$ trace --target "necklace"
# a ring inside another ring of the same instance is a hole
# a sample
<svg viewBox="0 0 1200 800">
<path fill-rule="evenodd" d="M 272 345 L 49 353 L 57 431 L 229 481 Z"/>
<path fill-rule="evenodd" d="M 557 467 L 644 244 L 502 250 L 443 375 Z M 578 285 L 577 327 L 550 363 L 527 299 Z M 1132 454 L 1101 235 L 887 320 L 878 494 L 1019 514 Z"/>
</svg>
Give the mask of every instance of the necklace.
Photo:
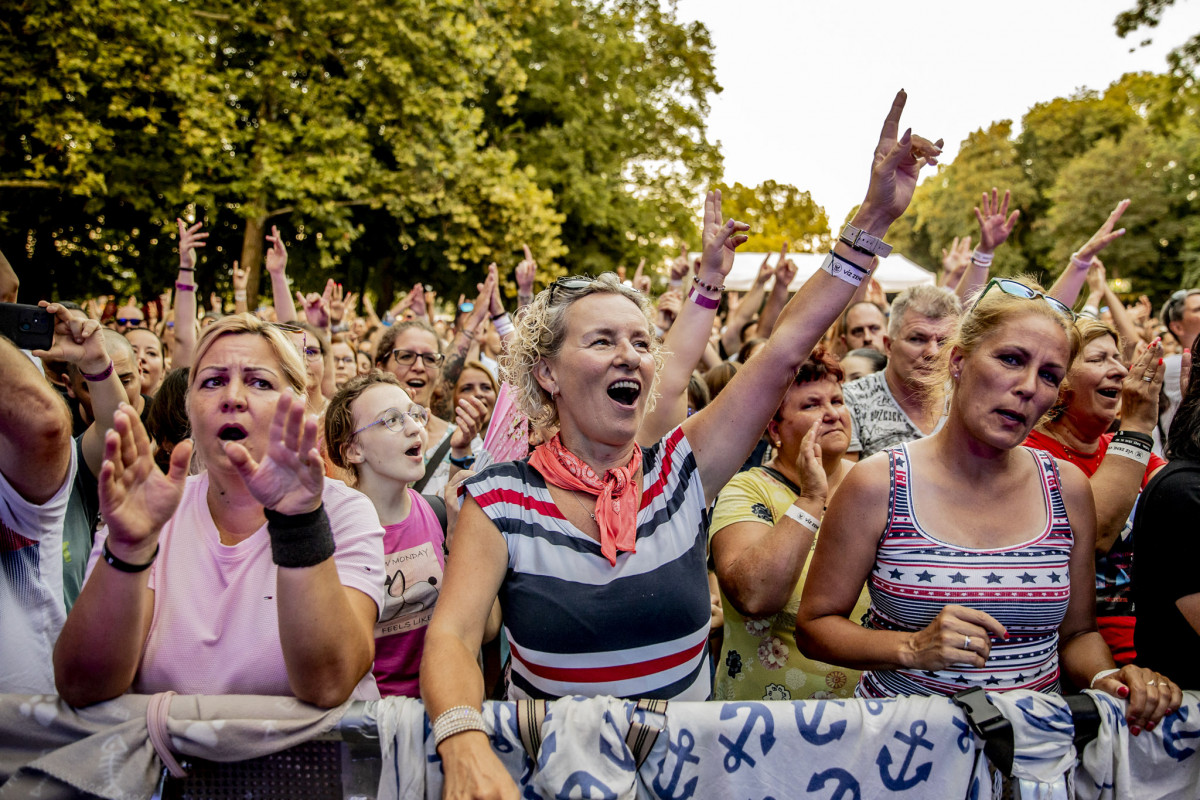
<svg viewBox="0 0 1200 800">
<path fill-rule="evenodd" d="M 594 512 L 589 511 L 582 503 L 579 499 L 576 493 L 573 490 L 570 495 L 574 498 L 581 508 L 583 510 L 588 514 L 594 523 L 596 520 L 596 516 Z"/>
</svg>

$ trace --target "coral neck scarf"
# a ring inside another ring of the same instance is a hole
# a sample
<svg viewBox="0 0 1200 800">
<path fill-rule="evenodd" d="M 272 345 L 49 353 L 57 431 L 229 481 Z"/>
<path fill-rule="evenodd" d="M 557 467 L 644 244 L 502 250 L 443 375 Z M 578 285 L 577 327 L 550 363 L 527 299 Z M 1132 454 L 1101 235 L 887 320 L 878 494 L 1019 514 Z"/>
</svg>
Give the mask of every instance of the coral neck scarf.
<svg viewBox="0 0 1200 800">
<path fill-rule="evenodd" d="M 550 484 L 566 490 L 585 492 L 596 496 L 594 520 L 598 523 L 602 553 L 614 567 L 617 551 L 636 552 L 636 513 L 640 504 L 641 486 L 634 478 L 642 464 L 642 449 L 635 445 L 633 455 L 626 466 L 608 470 L 602 479 L 598 478 L 593 469 L 566 448 L 557 433 L 550 441 L 535 448 L 529 462 Z"/>
</svg>

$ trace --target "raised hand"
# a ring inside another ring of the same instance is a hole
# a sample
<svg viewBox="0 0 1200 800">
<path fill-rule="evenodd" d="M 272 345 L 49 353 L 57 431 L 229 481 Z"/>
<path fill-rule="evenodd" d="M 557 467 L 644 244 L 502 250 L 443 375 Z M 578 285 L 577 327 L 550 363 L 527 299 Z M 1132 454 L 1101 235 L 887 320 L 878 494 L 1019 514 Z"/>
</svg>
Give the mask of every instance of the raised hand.
<svg viewBox="0 0 1200 800">
<path fill-rule="evenodd" d="M 43 300 L 37 304 L 55 319 L 53 340 L 50 349 L 32 351 L 33 355 L 45 360 L 62 361 L 74 364 L 84 373 L 97 374 L 105 370 L 109 363 L 109 356 L 104 345 L 103 336 L 98 335 L 102 327 L 95 319 L 80 319 L 71 315 L 67 309 L 56 303 L 49 303 Z"/>
<path fill-rule="evenodd" d="M 900 89 L 886 118 L 874 154 L 870 183 L 859 217 L 878 217 L 877 233 L 881 233 L 907 209 L 916 186 L 921 166 L 936 164 L 944 140 L 933 142 L 911 133 L 911 128 L 900 134 L 898 126 L 907 98 L 905 91 Z"/>
<path fill-rule="evenodd" d="M 998 196 L 998 189 L 992 188 L 990 197 L 987 192 L 983 192 L 980 206 L 975 207 L 974 211 L 980 227 L 980 241 L 978 249 L 983 254 L 991 253 L 1008 239 L 1020 215 L 1019 210 L 1014 210 L 1009 215 L 1008 210 L 1012 192 L 1006 190 L 1001 200 Z"/>
<path fill-rule="evenodd" d="M 970 263 L 972 252 L 971 243 L 973 239 L 970 235 L 960 240 L 959 237 L 955 237 L 949 250 L 942 248 L 943 285 L 949 285 L 951 280 L 960 277 Z"/>
<path fill-rule="evenodd" d="M 787 256 L 788 250 L 788 246 L 786 241 L 781 248 L 780 257 L 773 272 L 775 279 L 775 289 L 779 291 L 786 291 L 797 274 L 798 269 L 792 260 Z"/>
<path fill-rule="evenodd" d="M 269 441 L 265 457 L 258 462 L 242 444 L 232 441 L 224 443 L 225 451 L 252 496 L 266 508 L 282 514 L 293 515 L 315 511 L 321 504 L 324 485 L 324 465 L 317 447 L 317 417 L 305 414 L 305 401 L 284 390 L 280 395 L 269 431 Z"/>
<path fill-rule="evenodd" d="M 205 239 L 209 236 L 208 232 L 202 232 L 203 222 L 197 222 L 189 227 L 181 218 L 177 218 L 179 238 L 180 269 L 184 271 L 193 271 L 197 262 L 197 255 L 194 248 L 206 247 Z"/>
<path fill-rule="evenodd" d="M 1163 353 L 1161 339 L 1157 337 L 1144 347 L 1139 346 L 1132 365 L 1122 383 L 1121 392 L 1121 407 L 1122 427 L 1141 432 L 1151 433 L 1158 421 L 1159 397 L 1165 371 L 1160 364 Z"/>
<path fill-rule="evenodd" d="M 1088 269 L 1086 280 L 1090 293 L 1103 297 L 1106 289 L 1106 271 L 1104 265 L 1097 257 L 1093 257 L 1091 264 Z"/>
<path fill-rule="evenodd" d="M 686 244 L 680 244 L 680 256 L 671 263 L 669 269 L 669 280 L 671 284 L 680 284 L 689 272 L 691 265 Z M 708 212 L 708 203 L 706 199 L 706 216 Z"/>
<path fill-rule="evenodd" d="M 768 254 L 760 265 L 759 270 L 754 281 L 754 288 L 760 288 L 764 287 L 773 275 L 774 271 L 770 264 Z"/>
<path fill-rule="evenodd" d="M 232 286 L 235 292 L 241 291 L 242 292 L 246 291 L 248 283 L 248 272 L 240 268 L 239 262 L 235 260 L 232 267 L 232 275 L 231 280 Z"/>
<path fill-rule="evenodd" d="M 644 274 L 645 258 L 641 258 L 632 280 L 633 288 L 645 295 L 649 295 L 652 288 L 651 277 Z"/>
<path fill-rule="evenodd" d="M 1007 630 L 995 618 L 985 612 L 959 605 L 945 605 L 935 619 L 927 627 L 910 635 L 901 658 L 902 665 L 910 669 L 941 670 L 958 665 L 966 665 L 980 668 L 984 666 L 990 653 L 992 637 L 1007 638 Z"/>
<path fill-rule="evenodd" d="M 796 466 L 800 479 L 802 497 L 814 500 L 824 506 L 828 493 L 828 480 L 823 466 L 821 445 L 819 441 L 823 426 L 819 419 L 803 437 L 797 459 Z"/>
<path fill-rule="evenodd" d="M 499 294 L 499 285 L 498 268 L 496 263 L 492 262 L 488 267 L 487 272 L 487 277 L 491 279 L 491 291 L 488 298 L 488 305 L 489 315 L 494 318 L 505 313 L 505 310 Z M 483 288 L 483 284 L 477 284 L 477 288 L 482 292 Z"/>
<path fill-rule="evenodd" d="M 191 440 L 182 441 L 172 450 L 169 471 L 165 476 L 155 463 L 151 451 L 149 438 L 136 411 L 123 402 L 114 416 L 113 428 L 106 433 L 104 444 L 104 458 L 98 478 L 99 502 L 100 511 L 109 529 L 109 547 L 118 558 L 134 563 L 144 563 L 150 560 L 157 545 L 157 535 L 175 512 L 181 498 L 192 448 Z"/>
<path fill-rule="evenodd" d="M 411 300 L 411 306 L 410 306 L 417 318 L 422 319 L 426 318 L 427 314 L 427 307 L 423 285 L 419 282 L 414 285 L 409 296 Z"/>
<path fill-rule="evenodd" d="M 353 297 L 353 294 L 344 294 L 342 285 L 335 283 L 330 291 L 329 298 L 329 309 L 331 322 L 336 325 L 341 323 L 346 315 L 347 303 L 348 299 Z"/>
<path fill-rule="evenodd" d="M 451 437 L 451 444 L 452 452 L 456 450 L 460 451 L 469 450 L 471 443 L 481 430 L 483 420 L 488 412 L 485 404 L 477 398 L 464 396 L 460 398 L 455 410 L 455 420 L 456 428 Z"/>
<path fill-rule="evenodd" d="M 322 330 L 328 330 L 330 323 L 330 299 L 332 295 L 332 287 L 336 284 L 329 278 L 323 294 L 309 293 L 307 296 L 298 291 L 295 293 L 297 304 L 301 306 L 309 323 Z"/>
<path fill-rule="evenodd" d="M 537 263 L 534 259 L 530 249 L 527 244 L 523 244 L 524 259 L 516 265 L 515 278 L 518 288 L 518 296 L 532 296 L 536 277 Z"/>
<path fill-rule="evenodd" d="M 272 276 L 285 273 L 288 258 L 287 251 L 277 227 L 272 225 L 272 232 L 264 238 L 271 245 L 265 254 L 265 268 Z"/>
<path fill-rule="evenodd" d="M 1090 264 L 1092 258 L 1114 241 L 1126 233 L 1124 228 L 1114 230 L 1115 225 L 1130 204 L 1129 198 L 1120 201 L 1105 221 L 1086 243 L 1073 254 L 1072 259 L 1080 265 Z"/>
<path fill-rule="evenodd" d="M 498 279 L 497 274 L 490 270 L 483 284 L 476 284 L 479 292 L 473 303 L 473 308 L 464 322 L 464 330 L 477 332 L 483 320 L 489 309 L 491 296 L 495 289 Z"/>
<path fill-rule="evenodd" d="M 656 325 L 663 331 L 669 330 L 680 312 L 683 300 L 683 295 L 681 289 L 670 289 L 659 297 L 657 305 Z"/>
</svg>

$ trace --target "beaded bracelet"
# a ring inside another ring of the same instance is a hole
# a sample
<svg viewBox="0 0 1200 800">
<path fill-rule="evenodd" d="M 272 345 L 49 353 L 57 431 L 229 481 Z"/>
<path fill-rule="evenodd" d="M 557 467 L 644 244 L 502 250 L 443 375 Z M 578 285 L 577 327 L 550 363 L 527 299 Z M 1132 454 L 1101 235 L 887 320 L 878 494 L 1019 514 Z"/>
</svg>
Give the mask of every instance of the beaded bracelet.
<svg viewBox="0 0 1200 800">
<path fill-rule="evenodd" d="M 482 713 L 473 707 L 464 705 L 450 708 L 438 715 L 432 726 L 435 743 L 435 749 L 446 739 L 462 732 L 473 731 L 487 732 Z"/>
<path fill-rule="evenodd" d="M 114 372 L 114 365 L 111 359 L 106 368 L 100 372 L 95 374 L 89 374 L 80 370 L 81 375 L 87 382 L 100 382 L 105 380 Z"/>
<path fill-rule="evenodd" d="M 716 286 L 701 281 L 698 275 L 693 277 L 693 283 L 697 286 L 709 292 L 722 292 L 726 289 L 724 285 Z"/>
</svg>

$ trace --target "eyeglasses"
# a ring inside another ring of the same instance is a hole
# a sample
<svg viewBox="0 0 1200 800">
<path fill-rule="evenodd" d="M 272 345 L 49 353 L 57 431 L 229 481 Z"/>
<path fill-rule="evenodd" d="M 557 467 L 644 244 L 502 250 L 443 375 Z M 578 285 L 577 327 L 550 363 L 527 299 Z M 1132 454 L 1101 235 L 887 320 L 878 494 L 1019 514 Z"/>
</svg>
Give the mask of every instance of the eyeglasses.
<svg viewBox="0 0 1200 800">
<path fill-rule="evenodd" d="M 144 318 L 116 318 L 116 323 L 120 325 L 131 326 L 138 326 L 144 323 Z"/>
<path fill-rule="evenodd" d="M 434 353 L 418 353 L 406 350 L 398 349 L 392 350 L 392 355 L 397 364 L 407 366 L 413 365 L 419 356 L 425 366 L 429 368 L 435 368 L 441 365 L 445 358 L 445 355 Z"/>
<path fill-rule="evenodd" d="M 1071 308 L 1060 301 L 1043 293 L 1032 289 L 1017 281 L 1003 278 L 993 278 L 988 283 L 975 302 L 973 308 L 977 306 L 990 289 L 995 286 L 1008 295 L 1031 300 L 1041 298 L 1054 310 L 1074 322 L 1077 316 Z"/>
<path fill-rule="evenodd" d="M 335 356 L 333 360 L 335 364 L 341 364 L 352 365 L 356 363 L 356 358 L 353 356 L 345 356 L 337 357 Z"/>
<path fill-rule="evenodd" d="M 410 419 L 419 427 L 424 428 L 427 424 L 429 417 L 428 410 L 418 404 L 413 404 L 406 412 L 395 408 L 390 408 L 386 410 L 381 418 L 353 432 L 352 436 L 356 435 L 375 426 L 383 424 L 390 432 L 401 432 L 406 419 Z"/>
</svg>

